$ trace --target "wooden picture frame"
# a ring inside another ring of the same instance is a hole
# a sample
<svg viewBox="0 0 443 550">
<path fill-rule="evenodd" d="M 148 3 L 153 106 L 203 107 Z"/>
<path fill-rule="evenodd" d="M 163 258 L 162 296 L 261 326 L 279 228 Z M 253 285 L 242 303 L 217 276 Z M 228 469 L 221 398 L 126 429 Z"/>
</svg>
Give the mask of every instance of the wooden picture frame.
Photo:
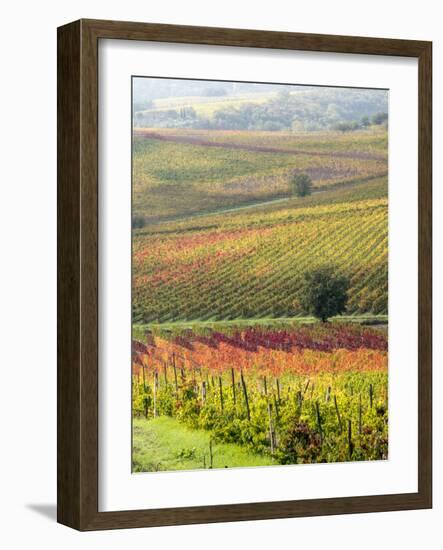
<svg viewBox="0 0 443 550">
<path fill-rule="evenodd" d="M 432 46 L 431 42 L 357 37 L 321 35 L 92 20 L 80 20 L 58 28 L 58 522 L 80 530 L 92 530 L 311 516 L 430 508 L 432 504 L 432 375 L 431 371 L 432 265 L 431 231 L 432 171 Z M 419 113 L 419 168 L 419 258 L 418 457 L 418 493 L 286 501 L 110 512 L 98 512 L 98 213 L 98 43 L 99 39 L 116 39 L 311 51 L 412 57 L 418 59 Z"/>
</svg>

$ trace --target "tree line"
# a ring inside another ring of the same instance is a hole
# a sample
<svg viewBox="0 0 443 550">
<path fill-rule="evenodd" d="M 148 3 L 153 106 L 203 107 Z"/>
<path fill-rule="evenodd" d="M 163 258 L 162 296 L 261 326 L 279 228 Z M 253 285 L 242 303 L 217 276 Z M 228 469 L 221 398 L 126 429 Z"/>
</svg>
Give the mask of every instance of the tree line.
<svg viewBox="0 0 443 550">
<path fill-rule="evenodd" d="M 335 129 L 344 132 L 364 128 L 373 124 L 387 124 L 388 117 L 385 98 L 370 91 L 342 90 L 324 90 L 320 92 L 316 90 L 292 93 L 285 89 L 273 97 L 263 103 L 253 102 L 241 103 L 237 105 L 228 105 L 215 110 L 212 116 L 200 114 L 191 106 L 161 110 L 156 110 L 152 104 L 144 110 L 137 110 L 141 105 L 134 105 L 134 126 L 235 130 L 278 131 L 308 131 L 326 129 Z"/>
</svg>

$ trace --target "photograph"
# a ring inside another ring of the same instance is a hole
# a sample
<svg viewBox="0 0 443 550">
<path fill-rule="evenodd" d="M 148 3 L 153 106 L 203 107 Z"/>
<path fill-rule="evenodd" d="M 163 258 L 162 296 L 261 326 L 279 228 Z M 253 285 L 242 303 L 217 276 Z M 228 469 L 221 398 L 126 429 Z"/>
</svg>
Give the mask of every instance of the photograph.
<svg viewBox="0 0 443 550">
<path fill-rule="evenodd" d="M 387 460 L 388 452 L 388 90 L 270 83 L 213 81 L 132 76 L 132 368 L 132 442 L 132 473 L 149 472 Z"/>
</svg>

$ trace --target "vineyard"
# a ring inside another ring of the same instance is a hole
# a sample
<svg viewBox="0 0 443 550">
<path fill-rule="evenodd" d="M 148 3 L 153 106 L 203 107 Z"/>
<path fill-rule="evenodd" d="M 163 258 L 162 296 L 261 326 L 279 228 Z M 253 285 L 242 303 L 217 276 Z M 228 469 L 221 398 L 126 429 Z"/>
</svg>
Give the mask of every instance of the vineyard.
<svg viewBox="0 0 443 550">
<path fill-rule="evenodd" d="M 248 465 L 261 465 L 267 456 L 268 463 L 287 464 L 382 459 L 387 458 L 387 421 L 388 407 L 387 384 L 387 343 L 384 331 L 339 323 L 326 327 L 316 325 L 274 330 L 265 328 L 233 329 L 229 331 L 199 330 L 166 331 L 162 329 L 147 332 L 144 341 L 133 340 L 133 413 L 136 418 L 151 420 L 161 417 L 174 417 L 188 427 L 209 432 L 208 446 L 196 454 L 196 449 L 181 449 L 179 453 L 184 468 L 194 467 L 213 468 L 214 446 L 220 443 L 235 444 L 253 453 Z M 154 466 L 144 463 L 137 452 L 133 456 L 134 470 L 163 469 L 161 461 Z M 134 428 L 135 445 L 137 449 L 139 423 Z M 225 457 L 225 466 L 237 465 Z"/>
<path fill-rule="evenodd" d="M 137 128 L 134 136 L 154 135 L 165 140 L 193 143 L 211 143 L 229 146 L 241 146 L 253 148 L 266 148 L 270 150 L 294 152 L 301 151 L 315 153 L 341 153 L 351 158 L 355 156 L 365 158 L 387 159 L 387 131 L 382 128 L 357 134 L 353 134 L 338 132 L 321 132 L 309 133 L 250 131 L 232 130 L 210 131 L 206 130 L 165 128 L 152 130 Z"/>
<path fill-rule="evenodd" d="M 369 139 L 365 133 L 355 137 L 355 141 L 361 141 L 358 151 L 353 151 L 349 154 L 337 149 L 341 141 L 332 134 L 328 142 L 330 149 L 325 151 L 325 137 L 316 151 L 307 138 L 299 146 L 301 151 L 290 150 L 286 136 L 281 134 L 272 137 L 273 151 L 258 151 L 253 149 L 251 144 L 245 148 L 239 148 L 241 141 L 236 134 L 224 132 L 206 132 L 204 144 L 196 144 L 186 131 L 175 130 L 174 134 L 156 131 L 146 134 L 138 130 L 135 134 L 133 148 L 133 215 L 144 217 L 147 224 L 185 217 L 189 215 L 217 211 L 221 208 L 236 207 L 247 204 L 281 198 L 287 198 L 290 194 L 288 184 L 290 175 L 299 172 L 308 173 L 316 190 L 387 175 L 387 163 L 385 153 L 373 152 L 374 142 L 381 144 L 386 141 L 386 132 L 378 137 Z M 224 136 L 221 147 L 209 146 L 219 139 L 220 133 Z M 248 139 L 264 139 L 260 133 L 247 132 L 253 136 Z M 164 141 L 168 137 L 174 141 Z M 177 143 L 177 136 L 182 140 Z M 291 142 L 292 149 L 295 142 Z"/>
<path fill-rule="evenodd" d="M 351 280 L 348 310 L 351 314 L 365 313 L 387 314 L 387 199 L 383 197 L 350 202 L 293 208 L 285 206 L 270 212 L 246 213 L 236 215 L 200 218 L 196 221 L 163 227 L 163 231 L 139 232 L 133 242 L 133 304 L 135 321 L 147 323 L 177 320 L 288 317 L 300 314 L 296 298 L 302 274 L 307 268 L 326 263 L 332 263 Z"/>
<path fill-rule="evenodd" d="M 133 143 L 132 317 L 133 472 L 387 459 L 388 453 L 388 251 L 387 130 L 383 125 L 349 133 L 330 131 L 304 132 L 225 130 L 202 130 L 194 128 L 135 128 Z M 307 271 L 333 265 L 334 274 L 346 281 L 346 308 L 323 324 L 308 316 L 299 297 Z M 312 192 L 305 197 L 296 196 L 289 181 L 299 173 L 311 180 Z M 157 110 L 174 105 L 174 98 L 155 101 Z M 195 102 L 195 110 L 210 109 L 216 102 Z M 178 98 L 184 109 L 193 98 Z"/>
</svg>

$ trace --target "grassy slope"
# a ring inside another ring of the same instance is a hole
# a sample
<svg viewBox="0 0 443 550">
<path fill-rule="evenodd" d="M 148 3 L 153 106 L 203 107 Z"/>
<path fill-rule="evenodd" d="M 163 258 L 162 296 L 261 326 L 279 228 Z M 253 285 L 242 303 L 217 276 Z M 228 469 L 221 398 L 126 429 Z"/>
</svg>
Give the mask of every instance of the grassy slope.
<svg viewBox="0 0 443 550">
<path fill-rule="evenodd" d="M 210 432 L 198 430 L 192 430 L 181 424 L 177 420 L 167 417 L 161 417 L 147 421 L 143 419 L 133 419 L 133 471 L 154 471 L 187 470 L 203 468 L 205 455 L 207 469 L 209 466 L 209 446 Z M 263 466 L 273 464 L 270 458 L 254 454 L 237 445 L 222 443 L 213 443 L 213 468 L 251 466 Z"/>
</svg>

